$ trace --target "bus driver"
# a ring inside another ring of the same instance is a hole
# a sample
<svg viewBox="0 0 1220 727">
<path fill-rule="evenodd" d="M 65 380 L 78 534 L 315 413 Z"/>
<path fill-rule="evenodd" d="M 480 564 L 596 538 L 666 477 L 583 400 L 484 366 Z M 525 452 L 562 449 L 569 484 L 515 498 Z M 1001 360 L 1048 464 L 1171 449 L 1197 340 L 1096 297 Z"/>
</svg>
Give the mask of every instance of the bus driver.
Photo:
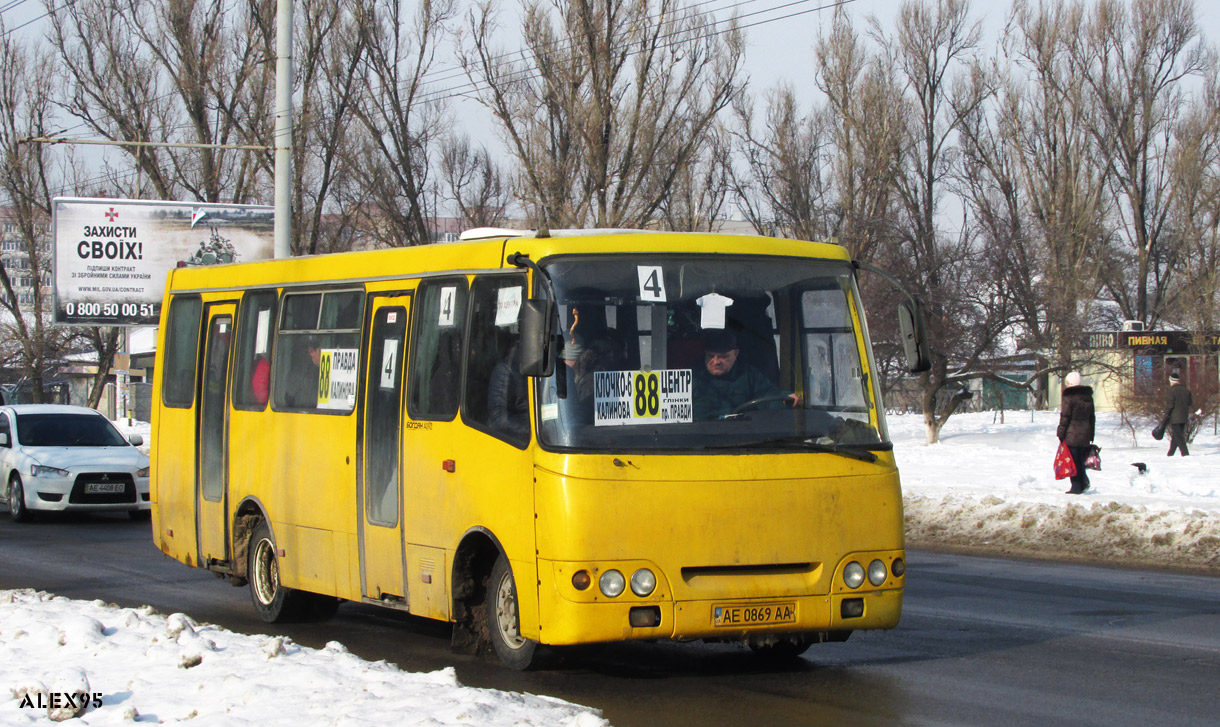
<svg viewBox="0 0 1220 727">
<path fill-rule="evenodd" d="M 786 391 L 774 384 L 758 369 L 746 362 L 737 363 L 740 352 L 736 334 L 729 329 L 712 329 L 704 332 L 703 339 L 705 367 L 695 372 L 693 380 L 693 412 L 695 420 L 708 420 L 722 417 L 731 413 L 738 407 L 747 402 L 760 399 L 788 400 L 793 408 L 802 403 L 799 394 Z"/>
</svg>

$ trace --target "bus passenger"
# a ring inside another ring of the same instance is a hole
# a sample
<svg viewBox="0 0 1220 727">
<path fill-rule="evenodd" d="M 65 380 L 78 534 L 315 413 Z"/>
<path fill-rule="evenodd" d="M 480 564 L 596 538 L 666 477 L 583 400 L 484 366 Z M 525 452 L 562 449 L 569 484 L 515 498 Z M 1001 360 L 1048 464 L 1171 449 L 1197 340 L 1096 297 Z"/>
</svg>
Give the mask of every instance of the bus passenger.
<svg viewBox="0 0 1220 727">
<path fill-rule="evenodd" d="M 518 349 L 515 344 L 506 358 L 498 362 L 492 371 L 488 389 L 490 422 L 493 428 L 515 439 L 529 439 L 529 419 L 526 377 L 520 372 Z"/>
<path fill-rule="evenodd" d="M 300 361 L 290 372 L 289 385 L 286 394 L 286 403 L 290 408 L 303 409 L 316 409 L 318 401 L 318 393 L 321 356 L 321 345 L 316 336 L 306 336 L 305 347 L 309 359 Z"/>
<path fill-rule="evenodd" d="M 703 337 L 705 366 L 695 372 L 693 380 L 693 412 L 695 420 L 705 420 L 719 418 L 729 414 L 744 403 L 760 399 L 788 400 L 793 408 L 800 404 L 800 396 L 782 389 L 773 383 L 758 369 L 746 362 L 738 363 L 739 351 L 736 333 L 727 329 L 713 329 L 704 332 Z"/>
<path fill-rule="evenodd" d="M 258 355 L 251 378 L 251 391 L 254 403 L 260 405 L 264 405 L 268 402 L 270 387 L 270 364 L 268 358 L 263 355 Z"/>
</svg>

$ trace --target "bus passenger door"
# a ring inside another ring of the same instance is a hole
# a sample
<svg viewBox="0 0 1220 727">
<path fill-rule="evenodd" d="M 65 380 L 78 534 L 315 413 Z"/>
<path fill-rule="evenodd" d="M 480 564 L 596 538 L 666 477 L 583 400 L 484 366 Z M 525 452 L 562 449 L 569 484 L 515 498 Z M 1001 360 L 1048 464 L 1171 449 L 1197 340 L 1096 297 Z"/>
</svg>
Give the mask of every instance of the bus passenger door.
<svg viewBox="0 0 1220 727">
<path fill-rule="evenodd" d="M 403 537 L 401 471 L 400 467 L 403 375 L 405 359 L 409 296 L 374 297 L 371 308 L 372 322 L 369 335 L 362 417 L 363 432 L 361 481 L 359 486 L 361 583 L 363 597 L 385 605 L 406 606 L 405 546 Z"/>
<path fill-rule="evenodd" d="M 227 429 L 226 406 L 227 376 L 235 306 L 231 303 L 208 305 L 205 316 L 207 323 L 197 425 L 198 447 L 196 478 L 196 518 L 199 564 L 205 567 L 211 563 L 224 563 L 228 562 L 227 479 Z"/>
</svg>

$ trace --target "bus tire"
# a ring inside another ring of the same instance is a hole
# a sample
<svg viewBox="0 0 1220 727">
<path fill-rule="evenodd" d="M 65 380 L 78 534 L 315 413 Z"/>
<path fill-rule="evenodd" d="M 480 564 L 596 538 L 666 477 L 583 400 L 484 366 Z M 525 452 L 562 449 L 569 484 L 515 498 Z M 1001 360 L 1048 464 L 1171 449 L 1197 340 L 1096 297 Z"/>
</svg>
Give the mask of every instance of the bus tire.
<svg viewBox="0 0 1220 727">
<path fill-rule="evenodd" d="M 307 608 L 308 620 L 318 622 L 327 621 L 335 616 L 342 601 L 338 598 L 319 594 L 307 593 Z"/>
<path fill-rule="evenodd" d="M 491 642 L 496 653 L 503 664 L 515 670 L 527 670 L 534 664 L 538 643 L 520 635 L 518 601 L 514 578 L 507 558 L 500 553 L 493 566 L 486 591 L 488 629 Z"/>
<path fill-rule="evenodd" d="M 19 475 L 15 473 L 10 478 L 8 486 L 8 505 L 10 512 L 11 519 L 16 523 L 28 522 L 31 518 L 30 512 L 25 502 L 25 498 L 22 483 Z"/>
<path fill-rule="evenodd" d="M 248 578 L 252 603 L 260 619 L 268 623 L 291 621 L 300 616 L 304 603 L 304 594 L 283 585 L 280 580 L 277 550 L 267 521 L 260 521 L 253 531 L 248 552 Z"/>
</svg>

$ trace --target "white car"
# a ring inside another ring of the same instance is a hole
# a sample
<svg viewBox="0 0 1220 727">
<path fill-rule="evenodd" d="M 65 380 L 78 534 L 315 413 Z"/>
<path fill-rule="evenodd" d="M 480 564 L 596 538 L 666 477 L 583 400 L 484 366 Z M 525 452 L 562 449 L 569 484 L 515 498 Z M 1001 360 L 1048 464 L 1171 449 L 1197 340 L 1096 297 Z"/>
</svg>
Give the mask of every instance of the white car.
<svg viewBox="0 0 1220 727">
<path fill-rule="evenodd" d="M 105 416 L 87 407 L 60 405 L 0 405 L 0 482 L 12 519 L 19 522 L 27 520 L 33 511 L 126 511 L 134 518 L 142 517 L 151 511 L 149 488 L 149 457 L 136 447 L 144 442 L 138 434 L 126 439 Z"/>
</svg>

